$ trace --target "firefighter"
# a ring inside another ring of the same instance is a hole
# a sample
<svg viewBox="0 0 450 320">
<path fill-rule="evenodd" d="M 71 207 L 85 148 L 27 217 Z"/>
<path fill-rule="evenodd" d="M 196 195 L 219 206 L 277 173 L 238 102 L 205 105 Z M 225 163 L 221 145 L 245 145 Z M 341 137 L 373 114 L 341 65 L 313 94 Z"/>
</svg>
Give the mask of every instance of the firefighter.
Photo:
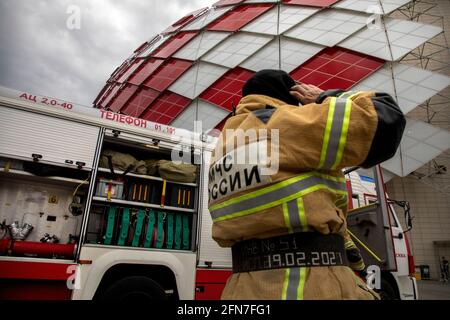
<svg viewBox="0 0 450 320">
<path fill-rule="evenodd" d="M 364 268 L 358 252 L 353 251 L 347 260 L 346 248 L 351 251 L 355 247 L 346 231 L 347 191 L 342 169 L 351 166 L 371 167 L 394 156 L 405 126 L 404 116 L 390 95 L 376 92 L 346 92 L 342 90 L 322 90 L 314 86 L 296 83 L 286 72 L 275 70 L 262 70 L 247 81 L 242 90 L 243 94 L 234 115 L 227 120 L 212 157 L 209 175 L 209 208 L 213 221 L 212 236 L 221 247 L 231 247 L 233 260 L 233 274 L 228 280 L 221 299 L 375 299 L 379 297 L 348 267 Z M 257 153 L 257 161 L 249 159 Z"/>
</svg>

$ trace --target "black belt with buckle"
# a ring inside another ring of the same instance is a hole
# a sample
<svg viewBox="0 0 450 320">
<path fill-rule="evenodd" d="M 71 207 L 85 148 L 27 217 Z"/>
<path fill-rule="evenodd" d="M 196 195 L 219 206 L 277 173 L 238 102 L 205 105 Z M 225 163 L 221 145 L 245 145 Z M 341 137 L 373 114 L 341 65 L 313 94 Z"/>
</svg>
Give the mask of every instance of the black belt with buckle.
<svg viewBox="0 0 450 320">
<path fill-rule="evenodd" d="M 232 247 L 233 272 L 236 273 L 275 269 L 297 267 L 341 266 L 347 265 L 347 262 L 343 237 L 336 234 L 325 235 L 315 232 L 305 232 L 303 233 L 296 233 L 264 239 L 252 239 L 239 242 Z"/>
</svg>

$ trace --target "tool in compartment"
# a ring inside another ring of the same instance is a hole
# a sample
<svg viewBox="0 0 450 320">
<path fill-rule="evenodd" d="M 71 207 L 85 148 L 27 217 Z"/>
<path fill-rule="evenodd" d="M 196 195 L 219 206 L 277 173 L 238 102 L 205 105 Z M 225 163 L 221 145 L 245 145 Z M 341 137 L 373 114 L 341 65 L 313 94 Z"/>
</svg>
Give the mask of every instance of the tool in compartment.
<svg viewBox="0 0 450 320">
<path fill-rule="evenodd" d="M 72 194 L 72 201 L 69 205 L 69 210 L 73 216 L 78 216 L 82 215 L 84 211 L 83 208 L 83 201 L 85 196 L 83 191 L 79 191 L 80 187 L 81 187 L 90 180 L 91 176 L 90 172 L 86 179 L 81 183 L 77 186 Z"/>
<path fill-rule="evenodd" d="M 190 207 L 191 192 L 191 190 L 188 190 L 187 199 L 187 206 Z"/>
<path fill-rule="evenodd" d="M 148 213 L 147 229 L 144 242 L 144 247 L 146 248 L 150 248 L 153 237 L 155 221 L 155 214 L 153 210 L 150 210 Z"/>
<path fill-rule="evenodd" d="M 40 242 L 45 243 L 59 243 L 60 240 L 59 239 L 56 235 L 51 235 L 47 233 L 45 233 L 43 237 L 40 240 Z"/>
<path fill-rule="evenodd" d="M 111 196 L 113 192 L 112 185 L 112 180 L 109 180 L 109 182 L 107 186 L 107 200 L 109 201 L 111 200 Z"/>
<path fill-rule="evenodd" d="M 101 197 L 106 197 L 109 202 L 112 199 L 122 199 L 123 193 L 124 183 L 121 181 L 116 180 L 99 178 L 97 182 L 96 193 L 95 195 Z"/>
<path fill-rule="evenodd" d="M 13 240 L 24 240 L 28 237 L 32 230 L 33 230 L 34 226 L 28 223 L 24 223 L 22 227 L 19 227 L 19 222 L 15 220 L 11 225 L 7 226 L 9 227 L 9 231 Z"/>
<path fill-rule="evenodd" d="M 116 212 L 116 207 L 112 206 L 110 208 L 109 206 L 107 217 L 107 225 L 105 235 L 104 245 L 111 245 L 114 232 L 114 227 Z"/>
<path fill-rule="evenodd" d="M 139 245 L 140 240 L 142 232 L 145 215 L 145 211 L 141 209 L 139 209 L 137 214 L 135 231 L 134 233 L 134 237 L 132 242 L 132 246 L 134 247 L 138 247 Z"/>
<path fill-rule="evenodd" d="M 167 180 L 163 180 L 163 186 L 161 196 L 161 207 L 163 208 L 165 204 L 166 200 L 167 183 Z"/>
<path fill-rule="evenodd" d="M 162 194 L 161 197 L 161 207 L 164 207 L 165 203 L 166 191 L 167 185 L 167 181 L 165 180 L 163 180 Z"/>
<path fill-rule="evenodd" d="M 182 235 L 182 215 L 178 214 L 176 214 L 175 217 L 175 238 L 174 236 L 175 249 L 181 249 Z"/>
<path fill-rule="evenodd" d="M 157 226 L 156 241 L 156 248 L 157 248 L 161 249 L 163 246 L 165 233 L 164 235 L 164 221 L 166 217 L 166 213 L 159 211 L 158 214 Z"/>
<path fill-rule="evenodd" d="M 129 229 L 130 221 L 130 209 L 128 208 L 124 208 L 123 211 L 122 216 L 122 220 L 118 242 L 117 244 L 120 246 L 124 246 L 127 238 Z"/>
<path fill-rule="evenodd" d="M 189 241 L 190 233 L 189 222 L 189 218 L 187 215 L 183 215 L 182 219 L 183 231 L 183 244 L 182 249 L 184 250 L 188 250 L 189 248 Z"/>
<path fill-rule="evenodd" d="M 146 203 L 150 202 L 150 192 L 151 194 L 152 185 L 148 183 L 143 183 L 131 182 L 129 188 L 128 195 L 128 199 L 129 201 L 140 202 L 144 202 Z"/>
<path fill-rule="evenodd" d="M 167 222 L 166 241 L 166 248 L 168 249 L 172 249 L 173 247 L 173 230 L 174 218 L 174 214 L 172 213 L 167 213 Z"/>
<path fill-rule="evenodd" d="M 184 186 L 176 185 L 172 185 L 170 191 L 170 205 L 173 206 L 185 208 L 193 208 L 192 203 L 193 205 L 192 197 L 193 193 L 192 192 L 192 188 Z"/>
</svg>

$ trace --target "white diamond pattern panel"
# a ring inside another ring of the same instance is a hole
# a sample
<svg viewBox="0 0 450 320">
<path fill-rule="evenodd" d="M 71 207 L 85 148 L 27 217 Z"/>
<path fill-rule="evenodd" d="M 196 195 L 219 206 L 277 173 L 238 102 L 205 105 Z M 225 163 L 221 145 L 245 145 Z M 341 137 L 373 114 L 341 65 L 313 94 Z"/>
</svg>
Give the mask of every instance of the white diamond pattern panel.
<svg viewBox="0 0 450 320">
<path fill-rule="evenodd" d="M 395 156 L 391 159 L 383 163 L 382 167 L 400 176 L 405 176 L 416 170 L 436 157 L 443 152 L 450 148 L 450 132 L 433 126 L 424 122 L 410 119 L 407 119 L 407 123 L 400 147 Z"/>
<path fill-rule="evenodd" d="M 285 35 L 301 40 L 307 41 L 326 46 L 334 46 L 354 33 L 366 26 L 368 16 L 364 14 L 356 12 L 351 12 L 335 9 L 327 9 L 320 12 L 286 32 Z"/>
<path fill-rule="evenodd" d="M 255 20 L 242 29 L 244 31 L 261 33 L 273 35 L 282 34 L 287 30 L 301 22 L 314 14 L 319 11 L 319 9 L 306 7 L 296 6 L 281 6 L 279 16 L 279 30 L 277 26 L 278 20 L 278 7 L 273 8 L 271 10 Z"/>
<path fill-rule="evenodd" d="M 212 48 L 222 41 L 232 33 L 220 32 L 203 32 L 187 44 L 179 51 L 173 56 L 176 58 L 191 60 L 196 60 L 202 56 Z"/>
<path fill-rule="evenodd" d="M 422 44 L 442 32 L 442 28 L 410 21 L 388 18 L 385 25 L 389 39 L 392 52 L 391 57 L 387 37 L 384 29 L 369 28 L 365 28 L 339 44 L 339 46 L 390 61 L 396 61 Z"/>
<path fill-rule="evenodd" d="M 149 55 L 161 45 L 168 39 L 170 38 L 170 35 L 159 35 L 155 37 L 149 47 L 144 50 L 144 51 L 140 53 L 138 57 L 145 57 Z"/>
<path fill-rule="evenodd" d="M 234 8 L 232 7 L 225 7 L 221 8 L 210 8 L 208 12 L 197 18 L 182 29 L 183 31 L 192 30 L 199 30 L 206 26 L 210 23 L 214 21 L 223 15 L 228 11 Z"/>
<path fill-rule="evenodd" d="M 228 68 L 223 67 L 203 62 L 201 62 L 195 65 L 194 65 L 171 85 L 168 90 L 189 98 L 194 99 L 206 89 L 209 87 L 224 74 L 228 71 Z"/>
<path fill-rule="evenodd" d="M 292 39 L 282 38 L 281 41 L 281 59 L 279 59 L 280 55 L 280 46 L 278 40 L 274 40 L 241 64 L 241 67 L 251 70 L 256 71 L 256 72 L 263 69 L 280 69 L 280 61 L 281 63 L 281 69 L 289 73 L 315 55 L 325 47 Z"/>
<path fill-rule="evenodd" d="M 395 79 L 395 83 L 399 106 L 405 114 L 409 112 L 447 87 L 450 83 L 450 77 L 440 74 L 410 66 L 397 63 L 394 63 L 392 69 Z M 391 69 L 389 65 L 387 65 L 359 83 L 351 90 L 375 90 L 379 92 L 386 92 L 394 96 L 395 94 L 392 78 Z"/>
<path fill-rule="evenodd" d="M 271 41 L 272 37 L 271 36 L 257 35 L 242 33 L 237 33 L 225 40 L 205 55 L 202 60 L 232 68 L 234 68 L 261 48 L 266 44 Z"/>
<path fill-rule="evenodd" d="M 360 82 L 352 88 L 352 91 L 372 91 L 385 92 L 393 96 L 395 95 L 394 86 L 393 80 L 391 75 L 390 66 L 386 65 L 365 79 Z"/>
<path fill-rule="evenodd" d="M 382 173 L 384 182 L 386 183 L 393 179 L 394 178 L 398 176 L 393 173 L 383 168 L 382 169 Z"/>
<path fill-rule="evenodd" d="M 412 1 L 410 0 L 381 0 L 382 9 L 378 11 L 380 9 L 380 0 L 343 0 L 332 6 L 338 8 L 351 10 L 370 13 L 384 12 L 384 14 L 388 14 L 397 9 Z"/>
<path fill-rule="evenodd" d="M 194 122 L 196 119 L 196 115 L 198 115 L 198 120 L 202 122 L 202 131 L 214 128 L 218 124 L 228 115 L 229 111 L 223 109 L 213 105 L 205 101 L 199 99 L 192 102 L 191 105 L 186 108 L 170 125 L 175 127 L 182 128 L 193 131 L 194 129 Z M 198 110 L 196 109 L 198 104 Z"/>
</svg>

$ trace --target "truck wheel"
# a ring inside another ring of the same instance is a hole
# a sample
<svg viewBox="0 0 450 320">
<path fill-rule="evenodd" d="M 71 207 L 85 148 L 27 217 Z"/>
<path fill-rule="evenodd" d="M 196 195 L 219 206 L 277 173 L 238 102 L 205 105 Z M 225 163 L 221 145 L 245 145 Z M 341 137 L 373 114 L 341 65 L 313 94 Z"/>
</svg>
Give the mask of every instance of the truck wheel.
<svg viewBox="0 0 450 320">
<path fill-rule="evenodd" d="M 399 300 L 399 299 L 394 288 L 392 286 L 386 279 L 382 278 L 381 281 L 381 289 L 376 291 L 380 294 L 381 298 L 381 300 Z"/>
<path fill-rule="evenodd" d="M 100 300 L 127 301 L 133 302 L 140 301 L 167 300 L 167 296 L 163 288 L 156 282 L 149 278 L 141 276 L 133 276 L 124 278 L 114 283 L 108 288 L 104 292 L 100 297 Z"/>
</svg>

